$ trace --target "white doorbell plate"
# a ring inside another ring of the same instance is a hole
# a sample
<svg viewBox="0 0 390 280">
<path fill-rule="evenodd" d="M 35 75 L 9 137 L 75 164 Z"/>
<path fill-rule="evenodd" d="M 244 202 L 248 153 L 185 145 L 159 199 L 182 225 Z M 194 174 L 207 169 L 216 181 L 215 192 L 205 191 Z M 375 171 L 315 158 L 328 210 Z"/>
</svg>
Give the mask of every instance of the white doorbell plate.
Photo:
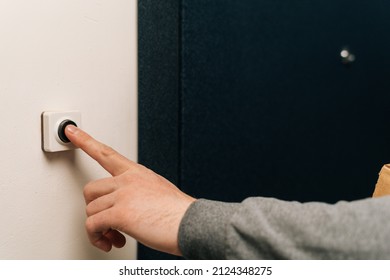
<svg viewBox="0 0 390 280">
<path fill-rule="evenodd" d="M 69 140 L 64 133 L 64 129 L 68 124 L 72 124 L 81 127 L 81 113 L 78 111 L 46 111 L 42 113 L 42 147 L 43 151 L 48 152 L 54 152 L 70 150 L 77 149 Z"/>
</svg>

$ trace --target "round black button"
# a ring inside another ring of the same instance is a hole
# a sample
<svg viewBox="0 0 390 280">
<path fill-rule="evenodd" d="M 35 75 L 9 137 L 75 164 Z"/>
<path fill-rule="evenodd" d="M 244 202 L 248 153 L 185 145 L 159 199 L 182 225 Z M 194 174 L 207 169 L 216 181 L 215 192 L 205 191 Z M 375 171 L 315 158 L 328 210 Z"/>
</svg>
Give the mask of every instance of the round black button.
<svg viewBox="0 0 390 280">
<path fill-rule="evenodd" d="M 65 133 L 65 129 L 67 125 L 73 125 L 77 127 L 76 123 L 68 119 L 67 119 L 63 121 L 62 121 L 59 126 L 58 129 L 58 135 L 61 141 L 65 143 L 69 143 L 70 141 L 67 137 Z"/>
</svg>

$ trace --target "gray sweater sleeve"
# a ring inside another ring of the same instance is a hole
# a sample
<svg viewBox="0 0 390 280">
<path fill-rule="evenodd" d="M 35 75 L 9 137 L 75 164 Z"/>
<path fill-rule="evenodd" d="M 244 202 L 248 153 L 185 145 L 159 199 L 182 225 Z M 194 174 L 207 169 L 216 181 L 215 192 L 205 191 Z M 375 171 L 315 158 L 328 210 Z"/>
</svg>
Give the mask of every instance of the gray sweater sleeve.
<svg viewBox="0 0 390 280">
<path fill-rule="evenodd" d="M 179 246 L 185 258 L 192 259 L 390 259 L 390 196 L 379 198 L 371 198 L 350 202 L 341 201 L 335 204 L 328 204 L 317 202 L 301 203 L 261 197 L 249 198 L 240 203 L 228 203 L 199 199 L 190 206 L 182 220 L 179 230 Z"/>
</svg>

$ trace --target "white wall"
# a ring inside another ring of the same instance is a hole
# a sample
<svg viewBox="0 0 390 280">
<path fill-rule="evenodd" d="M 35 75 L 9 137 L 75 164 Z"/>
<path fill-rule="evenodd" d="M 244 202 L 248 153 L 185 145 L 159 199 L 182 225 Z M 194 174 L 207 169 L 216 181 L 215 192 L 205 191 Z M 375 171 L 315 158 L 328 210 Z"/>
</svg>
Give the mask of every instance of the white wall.
<svg viewBox="0 0 390 280">
<path fill-rule="evenodd" d="M 79 110 L 82 114 L 82 127 L 96 138 L 106 143 L 136 161 L 137 149 L 137 73 L 136 51 L 137 25 L 136 0 L 1 0 L 0 5 L 0 154 L 0 259 L 135 259 L 136 249 L 135 242 L 128 238 L 128 245 L 122 250 L 117 249 L 108 254 L 100 252 L 89 244 L 85 231 L 85 208 L 82 192 L 83 187 L 88 181 L 108 176 L 106 172 L 79 150 L 49 154 L 41 151 L 41 133 L 40 114 L 46 110 Z"/>
</svg>

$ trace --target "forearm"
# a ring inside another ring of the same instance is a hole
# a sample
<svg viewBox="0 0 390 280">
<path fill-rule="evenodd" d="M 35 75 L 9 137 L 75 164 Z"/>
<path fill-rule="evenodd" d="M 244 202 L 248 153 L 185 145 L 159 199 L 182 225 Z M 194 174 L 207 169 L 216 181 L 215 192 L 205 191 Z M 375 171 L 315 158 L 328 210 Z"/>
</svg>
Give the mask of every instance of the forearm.
<svg viewBox="0 0 390 280">
<path fill-rule="evenodd" d="M 390 259 L 390 243 L 387 239 L 390 234 L 390 197 L 363 200 L 351 202 L 340 202 L 333 205 L 315 202 L 308 203 L 288 202 L 270 198 L 250 198 L 241 203 L 224 203 L 205 200 L 199 200 L 191 205 L 181 223 L 179 234 L 179 245 L 183 254 L 186 258 L 221 259 Z"/>
</svg>

